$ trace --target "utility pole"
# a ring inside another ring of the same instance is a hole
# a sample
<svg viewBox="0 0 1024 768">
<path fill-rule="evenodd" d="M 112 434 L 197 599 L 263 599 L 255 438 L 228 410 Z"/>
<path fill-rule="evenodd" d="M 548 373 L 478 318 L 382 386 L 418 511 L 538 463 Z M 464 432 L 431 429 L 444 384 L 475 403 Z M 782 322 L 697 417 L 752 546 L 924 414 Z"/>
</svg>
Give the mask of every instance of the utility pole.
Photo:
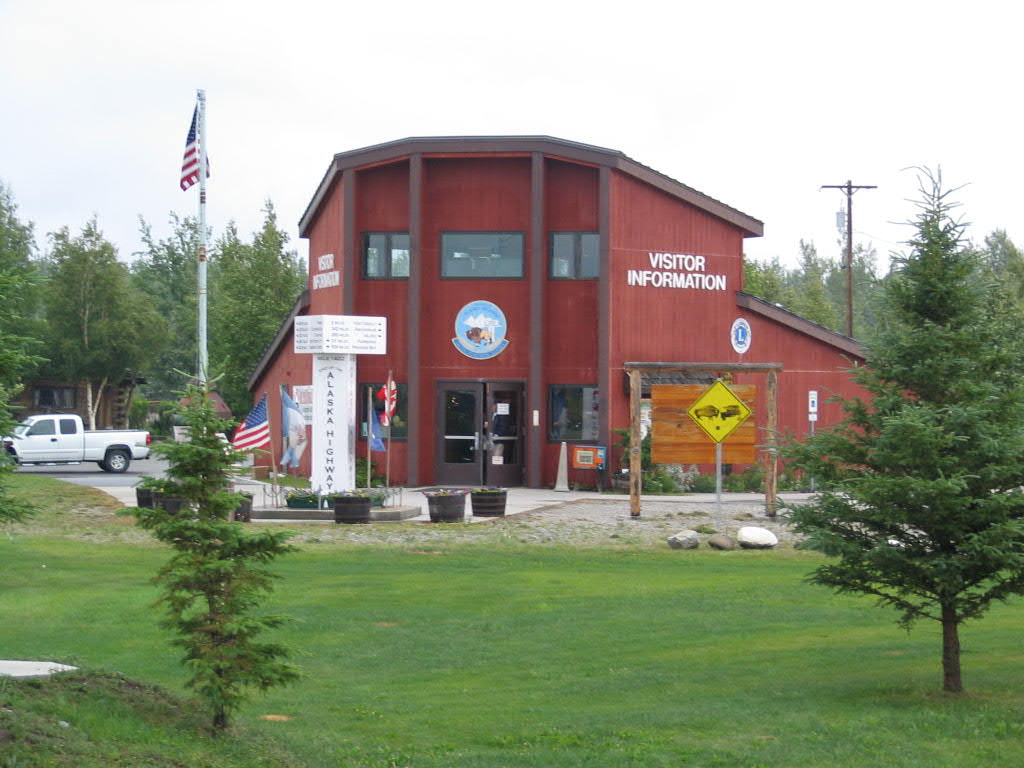
<svg viewBox="0 0 1024 768">
<path fill-rule="evenodd" d="M 830 188 L 840 189 L 846 194 L 847 200 L 846 230 L 847 242 L 845 267 L 847 271 L 847 336 L 853 339 L 853 238 L 852 215 L 852 197 L 854 192 L 861 189 L 877 189 L 876 185 L 854 185 L 849 180 L 843 185 L 822 185 L 821 189 Z"/>
</svg>

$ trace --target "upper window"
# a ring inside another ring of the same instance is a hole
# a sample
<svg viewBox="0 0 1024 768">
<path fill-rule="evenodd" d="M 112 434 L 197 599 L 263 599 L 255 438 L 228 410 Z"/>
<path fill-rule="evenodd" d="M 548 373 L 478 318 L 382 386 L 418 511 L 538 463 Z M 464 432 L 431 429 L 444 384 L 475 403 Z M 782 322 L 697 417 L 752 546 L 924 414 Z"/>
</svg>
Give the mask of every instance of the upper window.
<svg viewBox="0 0 1024 768">
<path fill-rule="evenodd" d="M 442 234 L 442 278 L 522 278 L 524 274 L 523 261 L 523 234 L 519 232 L 454 232 Z"/>
<path fill-rule="evenodd" d="M 363 233 L 363 277 L 369 279 L 408 279 L 410 272 L 410 241 L 409 234 L 405 232 L 381 232 L 377 233 Z"/>
<path fill-rule="evenodd" d="M 553 232 L 551 236 L 550 253 L 550 277 L 556 279 L 596 279 L 599 273 L 599 234 L 594 232 Z"/>
</svg>

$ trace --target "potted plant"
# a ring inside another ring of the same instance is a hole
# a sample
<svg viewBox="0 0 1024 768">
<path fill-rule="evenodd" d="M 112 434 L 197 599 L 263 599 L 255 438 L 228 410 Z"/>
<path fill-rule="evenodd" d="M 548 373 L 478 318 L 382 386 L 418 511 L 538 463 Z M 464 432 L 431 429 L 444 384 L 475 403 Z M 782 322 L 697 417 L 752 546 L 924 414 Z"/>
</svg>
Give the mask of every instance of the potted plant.
<svg viewBox="0 0 1024 768">
<path fill-rule="evenodd" d="M 421 491 L 427 497 L 428 505 L 428 510 L 431 522 L 458 522 L 465 519 L 465 497 L 468 490 L 459 488 L 460 489 L 435 489 Z"/>
<path fill-rule="evenodd" d="M 471 490 L 470 494 L 472 514 L 479 517 L 493 517 L 505 515 L 507 496 L 507 489 L 500 487 L 479 487 Z"/>
<path fill-rule="evenodd" d="M 320 498 L 318 493 L 310 489 L 291 489 L 286 492 L 285 500 L 287 508 L 310 509 L 318 509 L 320 502 Z"/>
<path fill-rule="evenodd" d="M 251 522 L 251 518 L 254 495 L 248 492 L 239 492 L 242 497 L 233 514 L 233 520 L 241 522 Z"/>
<path fill-rule="evenodd" d="M 335 523 L 354 524 L 370 523 L 371 517 L 371 505 L 374 497 L 371 489 L 354 489 L 332 494 L 327 498 L 333 503 Z"/>
<path fill-rule="evenodd" d="M 160 481 L 154 478 L 146 477 L 140 484 L 136 486 L 137 507 L 152 509 L 153 505 L 154 496 L 157 490 L 156 486 Z"/>
</svg>

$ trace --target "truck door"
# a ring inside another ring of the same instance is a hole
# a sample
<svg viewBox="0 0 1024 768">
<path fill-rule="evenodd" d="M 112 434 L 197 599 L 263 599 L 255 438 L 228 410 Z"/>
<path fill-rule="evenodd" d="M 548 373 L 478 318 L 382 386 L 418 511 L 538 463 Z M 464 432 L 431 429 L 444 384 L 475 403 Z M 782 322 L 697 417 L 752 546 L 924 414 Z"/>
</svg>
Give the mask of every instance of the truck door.
<svg viewBox="0 0 1024 768">
<path fill-rule="evenodd" d="M 53 417 L 36 420 L 18 444 L 18 449 L 22 462 L 77 461 L 82 460 L 83 437 L 77 419 L 71 418 Z"/>
</svg>

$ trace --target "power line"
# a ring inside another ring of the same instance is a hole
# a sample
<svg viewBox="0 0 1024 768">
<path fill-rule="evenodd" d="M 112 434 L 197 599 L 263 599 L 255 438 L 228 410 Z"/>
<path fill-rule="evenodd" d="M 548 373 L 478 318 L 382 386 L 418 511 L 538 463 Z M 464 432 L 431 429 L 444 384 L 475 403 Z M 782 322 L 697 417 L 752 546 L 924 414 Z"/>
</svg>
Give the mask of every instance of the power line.
<svg viewBox="0 0 1024 768">
<path fill-rule="evenodd" d="M 876 189 L 877 185 L 854 185 L 849 180 L 843 185 L 822 185 L 820 189 L 831 188 L 840 189 L 846 194 L 847 202 L 846 232 L 847 236 L 846 263 L 845 267 L 847 271 L 847 336 L 853 338 L 853 253 L 852 196 L 857 190 L 866 189 Z"/>
</svg>

